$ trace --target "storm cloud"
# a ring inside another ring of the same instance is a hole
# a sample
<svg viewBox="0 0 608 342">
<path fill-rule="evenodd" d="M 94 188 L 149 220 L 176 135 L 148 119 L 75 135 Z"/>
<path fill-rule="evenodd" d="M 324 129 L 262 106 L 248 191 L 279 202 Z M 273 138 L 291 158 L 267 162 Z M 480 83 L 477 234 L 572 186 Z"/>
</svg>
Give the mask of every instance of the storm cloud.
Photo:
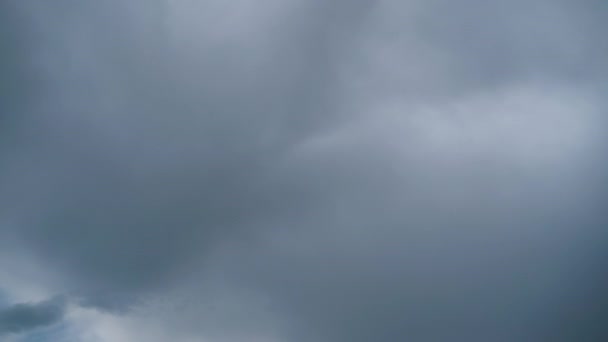
<svg viewBox="0 0 608 342">
<path fill-rule="evenodd" d="M 34 329 L 51 325 L 61 321 L 64 315 L 65 309 L 65 299 L 61 298 L 56 298 L 51 300 L 35 303 L 26 303 L 16 304 L 0 310 L 0 336 L 8 334 L 19 333 Z"/>
<path fill-rule="evenodd" d="M 0 120 L 0 287 L 12 301 L 32 302 L 61 292 L 75 303 L 65 310 L 63 338 L 69 341 L 283 341 L 287 342 L 432 341 L 604 341 L 608 333 L 602 321 L 608 307 L 606 267 L 606 102 L 607 78 L 606 7 L 601 2 L 557 0 L 510 1 L 419 1 L 189 0 L 77 1 L 8 0 L 0 4 L 1 47 Z M 44 303 L 15 305 L 0 313 L 0 329 L 17 332 L 54 323 L 63 317 L 64 307 Z"/>
</svg>

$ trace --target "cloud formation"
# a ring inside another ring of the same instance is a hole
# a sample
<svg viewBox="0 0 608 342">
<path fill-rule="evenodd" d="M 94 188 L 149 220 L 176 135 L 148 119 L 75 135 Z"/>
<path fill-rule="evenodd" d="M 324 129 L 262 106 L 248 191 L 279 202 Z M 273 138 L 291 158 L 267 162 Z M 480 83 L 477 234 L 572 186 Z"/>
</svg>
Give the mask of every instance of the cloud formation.
<svg viewBox="0 0 608 342">
<path fill-rule="evenodd" d="M 9 1 L 0 4 L 2 55 L 0 89 L 0 257 L 17 262 L 0 262 L 0 286 L 10 295 L 65 293 L 79 304 L 67 311 L 65 340 L 90 341 L 352 341 L 603 341 L 607 333 L 600 320 L 606 307 L 605 237 L 605 81 L 607 75 L 604 8 L 594 2 L 554 1 L 392 1 L 214 0 L 58 1 L 52 6 L 43 0 Z M 4 312 L 7 327 L 47 325 L 61 319 L 65 307 L 45 302 L 13 306 Z M 42 289 L 20 292 L 19 286 L 35 281 Z"/>
<path fill-rule="evenodd" d="M 20 333 L 35 329 L 52 325 L 61 321 L 65 313 L 66 302 L 64 298 L 56 298 L 45 301 L 36 303 L 22 303 L 13 305 L 0 310 L 0 336 L 8 334 Z"/>
</svg>

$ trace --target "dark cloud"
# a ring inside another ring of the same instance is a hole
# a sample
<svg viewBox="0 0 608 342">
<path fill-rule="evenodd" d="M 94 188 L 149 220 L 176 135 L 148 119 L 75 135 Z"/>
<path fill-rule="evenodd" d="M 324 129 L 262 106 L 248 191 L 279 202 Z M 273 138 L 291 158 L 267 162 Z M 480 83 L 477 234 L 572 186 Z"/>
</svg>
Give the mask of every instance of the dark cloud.
<svg viewBox="0 0 608 342">
<path fill-rule="evenodd" d="M 187 333 L 229 340 L 228 330 L 245 340 L 276 324 L 286 341 L 426 341 L 603 340 L 602 316 L 605 305 L 605 215 L 603 99 L 606 45 L 600 34 L 605 26 L 594 3 L 567 1 L 381 1 L 197 1 L 60 1 L 52 6 L 41 0 L 0 3 L 2 57 L 0 151 L 0 237 L 56 274 L 47 286 L 82 299 L 80 305 L 138 315 L 153 297 L 186 298 L 172 315 L 157 311 L 167 335 Z M 48 302 L 13 306 L 4 320 L 29 320 L 32 327 L 60 320 L 64 307 Z"/>
<path fill-rule="evenodd" d="M 0 336 L 8 334 L 22 333 L 35 329 L 46 327 L 60 322 L 64 316 L 66 308 L 66 303 L 64 298 L 58 298 L 36 303 L 22 303 L 13 305 L 0 310 Z"/>
<path fill-rule="evenodd" d="M 204 250 L 220 235 L 230 231 L 257 211 L 253 192 L 261 171 L 289 144 L 290 116 L 281 113 L 294 110 L 306 115 L 320 101 L 311 99 L 324 82 L 320 74 L 306 71 L 312 67 L 292 56 L 293 65 L 274 63 L 276 52 L 257 61 L 245 56 L 225 61 L 222 55 L 235 51 L 257 55 L 265 52 L 256 47 L 220 46 L 205 54 L 206 61 L 182 61 L 182 54 L 167 57 L 166 42 L 152 39 L 154 35 L 168 34 L 155 22 L 130 22 L 131 16 L 119 13 L 129 10 L 127 5 L 90 4 L 70 7 L 67 14 L 42 7 L 28 20 L 42 32 L 41 41 L 32 43 L 35 63 L 45 63 L 41 72 L 48 85 L 37 106 L 25 115 L 11 145 L 16 147 L 6 158 L 11 160 L 4 183 L 14 194 L 9 205 L 16 208 L 24 239 L 38 246 L 41 254 L 64 264 L 96 292 L 129 292 L 156 286 L 171 278 L 170 273 L 193 252 Z M 130 44 L 136 44 L 154 53 L 151 61 Z M 248 82 L 237 73 L 248 73 Z M 146 2 L 146 8 L 159 5 Z M 190 49 L 186 44 L 175 49 Z M 289 39 L 272 36 L 268 39 Z M 295 44 L 292 49 L 303 49 Z M 77 57 L 83 51 L 87 56 Z"/>
<path fill-rule="evenodd" d="M 341 18 L 337 7 L 317 3 L 297 6 L 301 13 L 278 13 L 270 28 L 254 14 L 224 43 L 217 45 L 215 32 L 204 30 L 204 24 L 191 14 L 206 16 L 206 10 L 231 11 L 225 4 L 213 3 L 206 5 L 180 4 L 164 9 L 160 2 L 126 5 L 115 3 L 66 4 L 66 12 L 32 2 L 19 8 L 26 28 L 34 27 L 39 34 L 28 42 L 29 63 L 18 68 L 24 78 L 34 73 L 45 85 L 43 93 L 36 97 L 36 102 L 19 111 L 19 123 L 12 129 L 3 181 L 10 196 L 6 196 L 8 215 L 20 227 L 19 235 L 42 256 L 54 261 L 85 284 L 69 291 L 84 292 L 100 305 L 124 302 L 131 294 L 164 285 L 193 254 L 204 253 L 219 237 L 247 227 L 245 223 L 266 212 L 265 202 L 273 202 L 273 189 L 264 188 L 267 170 L 279 161 L 292 144 L 330 119 L 331 65 L 338 56 L 331 56 L 333 21 L 340 20 L 339 29 L 348 32 L 365 7 L 353 6 L 346 18 Z M 172 13 L 182 19 L 169 28 L 162 25 Z M 291 11 L 276 3 L 258 11 Z M 172 33 L 196 40 L 197 45 L 171 38 Z M 247 35 L 248 26 L 257 33 L 252 37 Z M 261 40 L 253 45 L 248 40 Z M 198 51 L 199 45 L 208 50 Z"/>
</svg>

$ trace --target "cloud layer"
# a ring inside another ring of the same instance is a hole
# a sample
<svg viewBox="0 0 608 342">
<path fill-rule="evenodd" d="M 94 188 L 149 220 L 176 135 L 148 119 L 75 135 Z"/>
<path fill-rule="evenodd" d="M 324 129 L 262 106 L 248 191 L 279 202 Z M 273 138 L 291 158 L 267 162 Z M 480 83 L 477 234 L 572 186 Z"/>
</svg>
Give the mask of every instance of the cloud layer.
<svg viewBox="0 0 608 342">
<path fill-rule="evenodd" d="M 0 279 L 0 288 L 14 301 L 32 301 L 62 293 L 74 300 L 68 309 L 49 302 L 11 306 L 0 314 L 4 331 L 20 332 L 64 319 L 61 338 L 68 341 L 322 341 L 603 341 L 607 332 L 600 320 L 608 302 L 602 290 L 606 284 L 605 147 L 606 76 L 605 10 L 600 3 L 566 1 L 369 1 L 235 0 L 59 1 L 52 6 L 40 0 L 0 3 L 2 57 L 0 88 L 0 259 Z"/>
</svg>

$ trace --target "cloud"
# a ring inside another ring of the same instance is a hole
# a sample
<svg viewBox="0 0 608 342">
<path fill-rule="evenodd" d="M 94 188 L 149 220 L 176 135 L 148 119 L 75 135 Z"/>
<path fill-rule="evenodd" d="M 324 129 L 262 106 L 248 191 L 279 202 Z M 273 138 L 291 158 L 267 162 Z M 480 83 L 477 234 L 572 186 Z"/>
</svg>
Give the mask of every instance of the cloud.
<svg viewBox="0 0 608 342">
<path fill-rule="evenodd" d="M 543 339 L 563 316 L 570 316 L 572 288 L 584 288 L 594 281 L 587 276 L 601 271 L 597 268 L 584 270 L 585 276 L 575 277 L 603 248 L 602 219 L 592 206 L 596 183 L 584 176 L 588 157 L 580 155 L 596 143 L 587 129 L 578 130 L 585 112 L 576 100 L 565 105 L 564 95 L 557 96 L 526 90 L 523 97 L 515 89 L 505 89 L 506 94 L 495 94 L 422 111 L 420 117 L 372 119 L 343 132 L 312 142 L 292 164 L 292 181 L 305 188 L 309 197 L 304 208 L 280 221 L 258 246 L 236 243 L 233 266 L 249 275 L 251 282 L 279 300 L 279 305 L 292 315 L 300 333 L 294 341 L 393 341 L 406 337 L 415 341 L 448 340 L 456 336 L 464 340 L 486 340 Z M 558 133 L 557 123 L 562 115 L 577 123 Z M 558 135 L 553 142 L 550 134 L 537 135 L 545 123 Z M 520 107 L 514 119 L 503 109 Z M 590 107 L 589 127 L 595 124 L 594 109 Z M 599 239 L 595 248 L 588 244 L 592 239 Z M 577 334 L 589 333 L 576 327 Z M 602 298 L 600 291 L 591 296 Z"/>
<path fill-rule="evenodd" d="M 22 303 L 13 305 L 0 310 L 0 335 L 21 333 L 30 331 L 36 329 L 46 327 L 60 322 L 64 318 L 66 307 L 66 303 L 64 298 L 55 298 L 46 301 L 34 303 Z"/>
<path fill-rule="evenodd" d="M 0 3 L 1 47 L 11 53 L 3 54 L 0 102 L 0 250 L 4 261 L 0 263 L 0 282 L 21 300 L 47 293 L 67 293 L 78 304 L 66 316 L 68 339 L 90 342 L 146 340 L 173 341 L 311 341 L 560 340 L 599 340 L 604 331 L 598 322 L 603 305 L 605 243 L 604 223 L 605 119 L 603 41 L 604 24 L 594 4 L 569 1 L 383 1 L 252 1 L 60 1 L 51 6 L 40 0 Z M 50 305 L 43 302 L 13 307 L 33 311 Z"/>
</svg>

